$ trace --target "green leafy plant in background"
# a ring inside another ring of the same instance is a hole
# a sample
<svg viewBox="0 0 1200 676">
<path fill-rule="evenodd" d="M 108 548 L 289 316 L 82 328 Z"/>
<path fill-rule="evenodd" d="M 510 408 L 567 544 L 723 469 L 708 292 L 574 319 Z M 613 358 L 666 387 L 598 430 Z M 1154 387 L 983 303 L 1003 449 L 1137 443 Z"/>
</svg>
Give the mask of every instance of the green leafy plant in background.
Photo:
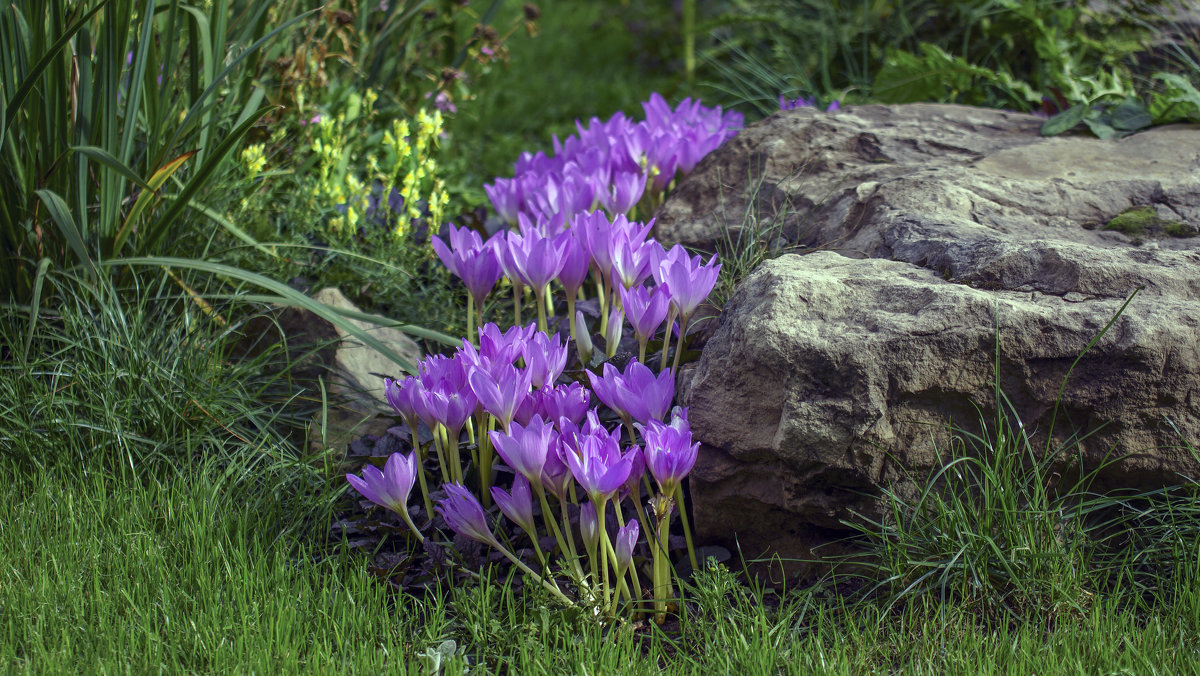
<svg viewBox="0 0 1200 676">
<path fill-rule="evenodd" d="M 1052 113 L 1080 102 L 1092 102 L 1106 97 L 1120 100 L 1138 91 L 1137 54 L 1158 31 L 1152 17 L 1171 2 L 1130 3 L 1103 10 L 1055 0 L 974 0 L 966 3 L 940 0 L 837 2 L 812 2 L 808 0 L 743 1 L 730 3 L 714 26 L 711 45 L 704 51 L 708 83 L 735 101 L 745 101 L 766 114 L 774 111 L 775 96 L 815 96 L 821 100 L 892 103 L 923 101 L 947 102 L 1030 111 L 1048 106 Z"/>
</svg>

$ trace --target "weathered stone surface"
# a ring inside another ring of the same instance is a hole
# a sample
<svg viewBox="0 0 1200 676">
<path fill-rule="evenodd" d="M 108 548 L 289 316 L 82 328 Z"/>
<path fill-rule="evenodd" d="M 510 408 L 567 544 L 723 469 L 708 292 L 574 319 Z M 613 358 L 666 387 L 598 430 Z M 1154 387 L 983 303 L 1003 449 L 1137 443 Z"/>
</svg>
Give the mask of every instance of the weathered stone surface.
<svg viewBox="0 0 1200 676">
<path fill-rule="evenodd" d="M 388 414 L 391 409 L 384 395 L 383 376 L 399 377 L 402 369 L 382 354 L 360 342 L 348 333 L 330 322 L 304 309 L 286 307 L 252 321 L 243 332 L 246 336 L 239 351 L 250 355 L 259 353 L 271 343 L 286 337 L 288 351 L 293 360 L 299 360 L 299 366 L 293 368 L 292 375 L 317 397 L 319 392 L 318 377 L 324 380 L 330 405 L 324 421 L 324 439 L 320 433 L 321 421 L 315 421 L 309 435 L 310 444 L 318 444 L 324 447 L 343 447 L 353 438 L 367 434 L 381 435 L 395 423 Z M 414 365 L 423 355 L 421 349 L 412 339 L 399 330 L 360 320 L 348 320 Z M 326 288 L 313 295 L 313 300 L 337 309 L 358 312 L 358 308 L 337 288 Z"/>
<path fill-rule="evenodd" d="M 740 224 L 742 209 L 792 203 L 778 212 L 785 235 L 801 246 L 836 250 L 771 260 L 750 277 L 730 300 L 696 368 L 681 386 L 697 439 L 705 444 L 691 482 L 699 537 L 741 547 L 748 557 L 769 551 L 792 557 L 811 558 L 810 547 L 842 534 L 841 520 L 874 508 L 865 491 L 936 465 L 935 450 L 947 448 L 946 420 L 970 429 L 983 417 L 995 421 L 993 360 L 999 308 L 1000 384 L 1026 425 L 1043 444 L 1059 386 L 1075 358 L 1137 287 L 1144 287 L 1106 337 L 1078 364 L 1067 385 L 1053 433 L 1058 440 L 1108 424 L 1083 441 L 1084 463 L 1094 467 L 1109 450 L 1134 455 L 1102 472 L 1103 485 L 1150 486 L 1178 483 L 1180 471 L 1194 477 L 1197 467 L 1163 417 L 1168 415 L 1191 443 L 1200 442 L 1200 238 L 1172 236 L 1159 226 L 1135 236 L 1102 228 L 1136 207 L 1153 207 L 1156 220 L 1185 235 L 1200 224 L 1200 127 L 1182 125 L 1151 130 L 1116 142 L 1080 136 L 1041 139 L 1037 117 L 955 106 L 922 104 L 891 107 L 867 106 L 829 115 L 802 109 L 770 117 L 706 159 L 665 204 L 659 215 L 659 239 L 710 248 L 722 237 L 721 214 Z"/>
</svg>

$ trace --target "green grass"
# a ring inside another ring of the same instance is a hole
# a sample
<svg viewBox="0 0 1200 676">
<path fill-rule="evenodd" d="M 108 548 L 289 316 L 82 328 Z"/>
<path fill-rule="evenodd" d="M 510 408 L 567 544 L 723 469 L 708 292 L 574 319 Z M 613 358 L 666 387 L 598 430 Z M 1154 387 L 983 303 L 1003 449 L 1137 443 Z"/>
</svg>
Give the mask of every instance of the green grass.
<svg viewBox="0 0 1200 676">
<path fill-rule="evenodd" d="M 941 490 L 942 482 L 930 481 L 931 511 L 893 495 L 893 522 L 875 525 L 876 566 L 848 569 L 811 587 L 773 592 L 714 562 L 682 587 L 685 602 L 675 624 L 623 623 L 609 628 L 529 587 L 521 593 L 486 570 L 478 584 L 454 584 L 419 598 L 397 592 L 370 573 L 362 556 L 325 540 L 332 502 L 343 492 L 334 459 L 303 456 L 266 404 L 287 391 L 270 351 L 243 365 L 215 348 L 227 330 L 196 307 L 169 276 L 145 276 L 140 287 L 89 293 L 79 279 L 50 275 L 52 298 L 31 330 L 27 310 L 8 308 L 0 325 L 3 353 L 0 387 L 9 406 L 0 429 L 6 451 L 0 462 L 0 502 L 9 506 L 0 533 L 0 669 L 17 673 L 268 672 L 430 673 L 436 661 L 444 673 L 861 673 L 866 671 L 1047 673 L 1080 672 L 1172 673 L 1190 671 L 1200 653 L 1200 486 L 1191 483 L 1168 491 L 1091 502 L 1081 516 L 1102 515 L 1101 527 L 1074 531 L 1044 523 L 1057 506 L 1039 487 L 1046 476 L 1026 459 L 1012 425 L 974 439 L 994 450 L 993 464 L 979 460 L 972 481 L 994 473 L 982 491 Z M 1002 552 L 947 565 L 938 548 L 977 531 L 983 508 L 1006 520 L 991 539 Z M 1054 537 L 1065 532 L 1089 538 L 1093 557 L 1077 557 L 1076 541 Z M 962 594 L 963 584 L 1006 565 L 1012 570 Z M 234 324 L 248 311 L 231 303 L 215 309 Z M 1038 538 L 1049 547 L 1027 556 L 1016 551 Z M 945 572 L 913 586 L 911 570 Z M 1068 588 L 1073 605 L 1038 590 Z M 1025 545 L 1004 535 L 1030 533 Z M 951 459 L 946 475 L 968 464 Z"/>
<path fill-rule="evenodd" d="M 668 635 L 654 628 L 605 628 L 492 580 L 421 600 L 393 593 L 366 571 L 359 557 L 321 552 L 278 532 L 289 519 L 287 512 L 260 502 L 252 511 L 241 503 L 237 486 L 215 473 L 198 469 L 147 482 L 100 472 L 41 472 L 6 477 L 0 495 L 10 510 L 0 537 L 0 666 L 17 673 L 270 672 L 423 673 L 423 656 L 452 639 L 445 673 L 464 673 L 468 665 L 485 665 L 484 673 L 716 673 L 861 673 L 865 671 L 1023 673 L 1188 672 L 1200 657 L 1200 564 L 1194 551 L 1179 560 L 1167 600 L 1150 612 L 1135 613 L 1103 599 L 1078 616 L 1059 621 L 985 622 L 967 609 L 926 596 L 897 609 L 870 601 L 850 601 L 820 587 L 777 595 L 745 584 L 725 567 L 709 565 L 685 591 L 691 600 L 679 631 Z"/>
</svg>

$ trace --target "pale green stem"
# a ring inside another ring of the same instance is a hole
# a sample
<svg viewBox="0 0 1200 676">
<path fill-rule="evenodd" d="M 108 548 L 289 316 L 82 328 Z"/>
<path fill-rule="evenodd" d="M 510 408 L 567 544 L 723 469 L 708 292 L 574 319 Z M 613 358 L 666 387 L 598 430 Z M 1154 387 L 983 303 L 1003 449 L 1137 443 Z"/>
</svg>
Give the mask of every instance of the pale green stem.
<svg viewBox="0 0 1200 676">
<path fill-rule="evenodd" d="M 517 284 L 513 284 L 513 301 L 514 325 L 519 326 L 521 325 L 521 307 L 523 298 L 523 285 Z"/>
<path fill-rule="evenodd" d="M 572 345 L 576 344 L 575 310 L 576 297 L 576 293 L 568 293 L 567 304 L 567 319 Z"/>
<path fill-rule="evenodd" d="M 573 605 L 571 599 L 564 594 L 560 589 L 545 578 L 536 573 L 501 545 L 498 540 L 493 539 L 490 544 L 497 549 L 522 571 L 531 577 L 538 579 L 544 588 L 567 605 Z"/>
<path fill-rule="evenodd" d="M 475 338 L 474 321 L 476 315 L 474 299 L 472 295 L 468 292 L 467 317 L 467 335 L 469 342 L 473 345 L 477 345 L 477 339 Z"/>
<path fill-rule="evenodd" d="M 605 518 L 606 505 L 607 501 L 597 505 L 597 524 L 599 535 L 599 545 L 600 551 L 598 556 L 601 573 L 601 585 L 603 597 L 602 606 L 606 608 L 610 605 L 611 593 L 609 586 L 609 568 L 608 551 L 611 547 L 606 529 Z"/>
<path fill-rule="evenodd" d="M 538 312 L 538 329 L 543 333 L 547 333 L 547 315 L 545 299 L 545 287 L 534 289 L 534 293 Z"/>
<path fill-rule="evenodd" d="M 680 325 L 679 338 L 677 342 L 676 349 L 673 361 L 673 371 L 677 375 L 681 356 L 684 350 L 686 343 L 686 334 L 690 317 L 683 315 L 680 319 Z"/>
<path fill-rule="evenodd" d="M 495 424 L 494 416 L 488 416 L 487 427 L 480 436 L 479 451 L 480 455 L 479 462 L 479 471 L 484 507 L 490 507 L 491 501 L 490 489 L 492 484 L 493 452 L 489 433 Z"/>
<path fill-rule="evenodd" d="M 671 328 L 677 312 L 673 309 L 669 311 L 666 323 L 666 328 L 664 332 L 663 345 L 660 357 L 660 374 L 665 367 L 672 333 Z"/>
<path fill-rule="evenodd" d="M 639 345 L 639 354 L 638 359 L 639 363 L 645 364 L 645 357 L 647 349 L 648 337 L 644 337 L 639 335 L 638 337 Z"/>
<path fill-rule="evenodd" d="M 678 484 L 675 488 L 674 495 L 675 501 L 680 512 L 681 522 L 685 537 L 689 560 L 693 573 L 698 572 L 698 565 L 685 503 L 683 499 L 682 485 Z"/>
<path fill-rule="evenodd" d="M 433 443 L 439 464 L 439 468 L 443 483 L 450 483 L 451 481 L 448 471 L 448 467 L 438 431 L 436 428 L 433 432 Z"/>
<path fill-rule="evenodd" d="M 425 463 L 426 453 L 421 447 L 419 440 L 416 426 L 410 423 L 409 427 L 410 429 L 413 447 L 417 455 L 419 468 L 418 479 L 424 505 L 428 518 L 432 520 L 434 513 L 427 483 Z"/>
<path fill-rule="evenodd" d="M 657 530 L 657 541 L 658 547 L 654 553 L 654 592 L 655 622 L 661 625 L 665 620 L 666 601 L 674 596 L 669 571 L 670 563 L 667 551 L 669 532 L 670 511 L 666 510 L 665 514 L 656 516 L 658 521 Z"/>
</svg>

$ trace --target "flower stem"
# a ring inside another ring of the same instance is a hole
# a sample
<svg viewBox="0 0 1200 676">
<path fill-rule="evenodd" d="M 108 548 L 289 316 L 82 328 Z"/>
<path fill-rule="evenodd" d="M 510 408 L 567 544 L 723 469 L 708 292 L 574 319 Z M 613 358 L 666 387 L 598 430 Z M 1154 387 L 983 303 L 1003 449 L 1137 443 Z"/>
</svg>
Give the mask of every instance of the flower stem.
<svg viewBox="0 0 1200 676">
<path fill-rule="evenodd" d="M 427 483 L 425 463 L 427 455 L 427 451 L 423 450 L 419 442 L 416 425 L 409 424 L 413 447 L 417 454 L 419 487 L 422 495 L 423 503 L 428 518 L 432 521 L 434 513 Z"/>
<path fill-rule="evenodd" d="M 684 532 L 690 564 L 694 574 L 698 570 L 698 566 L 686 506 L 683 500 L 682 484 L 677 484 L 675 489 L 674 498 L 679 510 L 681 519 L 681 524 Z"/>
</svg>

